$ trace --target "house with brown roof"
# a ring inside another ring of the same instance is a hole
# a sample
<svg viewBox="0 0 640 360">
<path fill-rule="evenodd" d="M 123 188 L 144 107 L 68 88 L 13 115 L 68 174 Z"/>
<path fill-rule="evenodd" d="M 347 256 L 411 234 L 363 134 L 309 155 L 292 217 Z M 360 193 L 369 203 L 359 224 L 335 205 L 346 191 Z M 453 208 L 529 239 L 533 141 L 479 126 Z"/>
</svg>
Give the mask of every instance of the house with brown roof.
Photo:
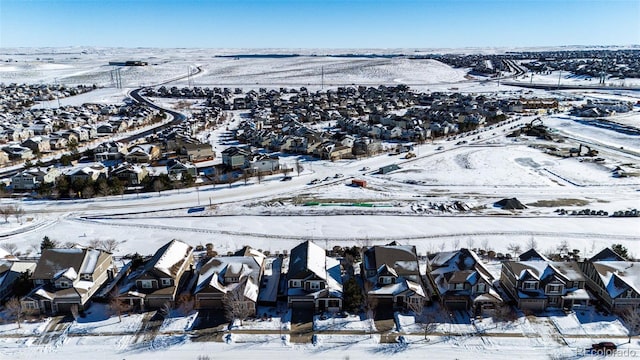
<svg viewBox="0 0 640 360">
<path fill-rule="evenodd" d="M 71 248 L 67 249 L 44 249 L 31 278 L 36 288 L 21 300 L 22 308 L 32 312 L 47 313 L 68 313 L 75 304 L 81 310 L 87 308 L 93 295 L 108 279 L 113 277 L 115 270 L 113 266 L 112 255 L 105 251 L 88 248 Z"/>
<path fill-rule="evenodd" d="M 364 251 L 361 269 L 361 275 L 365 284 L 365 290 L 368 296 L 376 299 L 378 313 L 389 312 L 398 309 L 406 309 L 410 302 L 425 302 L 429 300 L 429 294 L 421 277 L 417 255 L 415 246 L 392 244 L 370 247 Z"/>
<path fill-rule="evenodd" d="M 585 276 L 586 282 L 586 288 L 594 294 L 601 304 L 611 311 L 620 311 L 629 308 L 636 309 L 640 309 L 640 263 L 629 261 L 621 257 L 609 248 L 605 248 L 604 250 L 592 257 L 579 264 Z"/>
<path fill-rule="evenodd" d="M 193 248 L 184 242 L 174 239 L 163 246 L 150 258 L 143 262 L 141 266 L 134 270 L 125 278 L 120 286 L 119 298 L 128 302 L 132 306 L 142 309 L 151 308 L 160 308 L 166 303 L 173 304 L 186 280 L 188 272 L 192 270 L 194 265 Z"/>
</svg>

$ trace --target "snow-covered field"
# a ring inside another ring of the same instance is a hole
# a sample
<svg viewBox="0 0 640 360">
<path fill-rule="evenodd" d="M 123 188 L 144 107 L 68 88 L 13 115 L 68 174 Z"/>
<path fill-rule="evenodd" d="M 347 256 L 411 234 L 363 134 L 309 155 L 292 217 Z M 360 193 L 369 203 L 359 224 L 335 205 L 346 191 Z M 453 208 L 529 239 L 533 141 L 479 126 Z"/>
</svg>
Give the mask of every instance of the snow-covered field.
<svg viewBox="0 0 640 360">
<path fill-rule="evenodd" d="M 542 251 L 552 250 L 564 239 L 584 257 L 616 242 L 624 245 L 637 257 L 640 231 L 637 218 L 559 216 L 554 209 L 580 210 L 586 208 L 611 212 L 640 207 L 640 177 L 614 178 L 611 170 L 621 164 L 639 164 L 640 140 L 637 136 L 597 127 L 562 114 L 541 117 L 546 125 L 575 143 L 557 144 L 569 148 L 582 141 L 599 150 L 603 164 L 551 156 L 529 145 L 540 145 L 539 140 L 505 138 L 513 123 L 464 137 L 416 146 L 416 159 L 384 155 L 361 160 L 313 161 L 302 157 L 303 172 L 284 183 L 279 174 L 256 182 L 201 187 L 156 193 L 70 201 L 2 199 L 2 204 L 17 204 L 26 211 L 21 223 L 12 218 L 0 225 L 0 243 L 15 243 L 21 253 L 33 252 L 45 235 L 64 243 L 88 244 L 91 240 L 113 238 L 120 242 L 116 255 L 134 253 L 149 254 L 174 237 L 194 245 L 212 243 L 220 254 L 247 245 L 273 253 L 285 251 L 310 238 L 323 246 L 384 244 L 394 241 L 416 245 L 420 255 L 462 247 L 487 247 L 504 253 L 510 243 L 536 242 Z M 345 333 L 369 330 L 371 323 L 358 317 L 315 319 L 314 328 L 327 333 L 316 336 L 315 344 L 296 344 L 273 333 L 292 328 L 287 317 L 238 323 L 228 343 L 200 342 L 182 333 L 192 328 L 196 314 L 172 314 L 160 325 L 159 334 L 150 342 L 138 337 L 143 315 L 108 316 L 98 308 L 86 318 L 71 323 L 59 337 L 50 341 L 44 335 L 51 322 L 0 325 L 0 358 L 27 359 L 41 353 L 45 358 L 76 359 L 100 355 L 106 358 L 247 358 L 258 355 L 267 358 L 363 359 L 396 357 L 475 358 L 511 359 L 521 355 L 524 347 L 531 358 L 574 358 L 594 341 L 611 335 L 618 344 L 626 331 L 617 320 L 580 313 L 534 319 L 522 317 L 511 323 L 496 323 L 489 319 L 473 324 L 441 322 L 438 331 L 455 332 L 457 336 L 432 335 L 426 342 L 411 317 L 398 316 L 400 343 L 389 344 L 377 334 L 351 335 Z M 215 58 L 212 51 L 193 50 L 115 49 L 43 51 L 3 51 L 0 58 L 18 61 L 0 63 L 2 82 L 45 82 L 110 84 L 110 61 L 145 60 L 150 66 L 122 68 L 124 87 L 132 88 L 183 76 L 196 65 L 204 71 L 191 79 L 192 85 L 209 86 L 233 84 L 242 88 L 304 86 L 318 90 L 323 79 L 325 86 L 406 83 L 420 91 L 500 92 L 501 96 L 518 96 L 522 91 L 493 82 L 466 80 L 465 71 L 430 60 L 304 56 L 283 58 Z M 88 102 L 119 103 L 126 95 L 127 89 L 108 88 L 61 100 L 62 105 Z M 594 98 L 623 97 L 629 101 L 640 100 L 640 93 L 570 92 Z M 502 210 L 493 205 L 497 200 L 516 197 L 529 208 L 517 211 Z M 433 205 L 463 202 L 467 211 L 435 211 Z M 638 128 L 638 108 L 633 113 L 611 119 Z M 402 169 L 383 175 L 374 174 L 378 167 L 397 163 Z M 212 204 L 200 216 L 188 215 L 185 208 Z M 221 150 L 220 129 L 204 136 Z M 368 180 L 367 189 L 347 186 L 354 177 Z M 280 160 L 292 167 L 297 158 L 286 154 Z M 640 353 L 638 340 L 624 347 Z M 350 204 L 365 202 L 382 207 L 357 207 Z M 535 90 L 533 96 L 560 96 Z M 329 206 L 303 206 L 315 200 Z M 313 179 L 327 179 L 318 185 L 307 185 Z M 167 85 L 187 86 L 188 79 Z M 218 54 L 237 54 L 229 49 Z"/>
</svg>

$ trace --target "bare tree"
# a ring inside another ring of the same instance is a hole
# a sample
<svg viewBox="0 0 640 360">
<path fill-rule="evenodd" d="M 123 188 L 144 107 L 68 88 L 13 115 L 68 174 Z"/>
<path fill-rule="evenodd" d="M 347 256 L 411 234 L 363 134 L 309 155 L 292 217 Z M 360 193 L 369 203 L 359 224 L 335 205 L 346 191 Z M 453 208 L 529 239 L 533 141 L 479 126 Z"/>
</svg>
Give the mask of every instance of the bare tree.
<svg viewBox="0 0 640 360">
<path fill-rule="evenodd" d="M 99 239 L 93 239 L 89 241 L 88 246 L 89 247 L 95 249 L 100 249 L 102 245 L 102 241 Z"/>
<path fill-rule="evenodd" d="M 178 299 L 178 310 L 179 310 L 181 314 L 186 315 L 193 311 L 195 307 L 195 301 L 192 295 L 187 293 L 186 294 L 180 295 Z"/>
<path fill-rule="evenodd" d="M 8 223 L 8 220 L 13 213 L 13 206 L 10 205 L 5 207 L 0 208 L 0 214 L 4 219 L 5 223 Z"/>
<path fill-rule="evenodd" d="M 2 248 L 8 252 L 12 255 L 16 255 L 18 247 L 17 246 L 15 243 L 6 243 L 2 245 Z"/>
<path fill-rule="evenodd" d="M 171 303 L 167 301 L 162 306 L 159 311 L 162 316 L 165 317 L 165 318 L 170 316 L 171 315 L 172 307 Z"/>
<path fill-rule="evenodd" d="M 244 287 L 242 283 L 226 293 L 223 299 L 223 304 L 226 319 L 232 323 L 237 319 L 240 320 L 241 325 L 243 324 L 243 320 L 252 314 L 253 310 L 245 296 L 243 291 Z"/>
<path fill-rule="evenodd" d="M 153 184 L 154 191 L 156 191 L 158 192 L 158 196 L 160 196 L 160 192 L 161 192 L 164 186 L 163 187 L 162 181 L 161 181 L 158 179 L 154 181 Z"/>
<path fill-rule="evenodd" d="M 496 320 L 505 322 L 509 321 L 513 321 L 517 319 L 517 315 L 513 308 L 512 307 L 505 304 L 505 305 L 500 306 L 496 307 L 495 312 L 494 310 L 493 316 Z"/>
<path fill-rule="evenodd" d="M 109 300 L 109 308 L 112 314 L 118 315 L 119 322 L 121 322 L 121 318 L 122 314 L 130 309 L 130 306 L 119 297 L 120 291 L 119 286 L 115 286 L 111 292 Z"/>
<path fill-rule="evenodd" d="M 560 244 L 556 248 L 559 254 L 567 253 L 569 250 L 569 245 L 567 240 L 562 240 Z"/>
<path fill-rule="evenodd" d="M 18 326 L 18 328 L 21 328 L 21 322 L 23 313 L 22 308 L 20 301 L 17 297 L 12 297 L 5 305 L 6 310 L 9 317 L 14 317 Z"/>
<path fill-rule="evenodd" d="M 483 239 L 481 243 L 482 249 L 487 250 L 488 252 L 489 248 L 489 241 L 486 237 L 485 239 Z"/>
<path fill-rule="evenodd" d="M 628 330 L 628 343 L 631 343 L 631 338 L 640 334 L 640 309 L 631 309 L 631 308 L 622 313 L 622 318 Z"/>
<path fill-rule="evenodd" d="M 471 238 L 467 238 L 466 243 L 467 247 L 470 249 L 472 249 L 473 248 L 475 244 L 475 240 L 474 239 L 470 237 Z"/>
<path fill-rule="evenodd" d="M 418 321 L 419 323 L 419 319 L 422 319 L 423 315 L 424 307 L 424 301 L 421 300 L 423 299 L 419 299 L 419 301 L 411 301 L 414 299 L 409 298 L 407 302 L 407 308 L 411 311 L 412 311 L 415 317 L 417 323 Z"/>
<path fill-rule="evenodd" d="M 455 251 L 460 249 L 460 240 L 461 239 L 458 238 L 454 239 L 453 244 L 453 250 Z"/>
<path fill-rule="evenodd" d="M 285 178 L 291 170 L 290 168 L 286 167 L 286 165 L 282 168 L 282 173 L 284 174 Z"/>
<path fill-rule="evenodd" d="M 75 304 L 70 307 L 70 311 L 74 319 L 75 320 L 77 321 L 80 315 L 79 312 L 79 308 L 77 304 Z"/>
<path fill-rule="evenodd" d="M 114 239 L 107 239 L 102 242 L 102 249 L 107 252 L 112 253 L 116 252 L 119 246 L 123 241 L 118 241 Z"/>
<path fill-rule="evenodd" d="M 299 158 L 297 158 L 295 163 L 297 174 L 298 177 L 300 174 L 304 169 L 303 165 L 300 162 Z"/>
<path fill-rule="evenodd" d="M 527 242 L 527 248 L 530 249 L 536 249 L 538 245 L 537 241 L 535 240 L 533 236 L 531 236 Z"/>
<path fill-rule="evenodd" d="M 521 247 L 519 244 L 515 243 L 509 243 L 507 247 L 507 250 L 512 253 L 513 253 L 514 257 L 517 257 L 521 252 Z"/>
</svg>

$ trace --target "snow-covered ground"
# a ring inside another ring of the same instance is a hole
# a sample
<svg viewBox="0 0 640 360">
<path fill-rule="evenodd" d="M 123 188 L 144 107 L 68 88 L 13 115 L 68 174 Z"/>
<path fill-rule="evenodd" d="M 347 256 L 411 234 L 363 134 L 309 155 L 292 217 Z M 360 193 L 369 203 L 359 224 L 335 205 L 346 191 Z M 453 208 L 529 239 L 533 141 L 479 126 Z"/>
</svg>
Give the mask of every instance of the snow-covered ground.
<svg viewBox="0 0 640 360">
<path fill-rule="evenodd" d="M 1 199 L 2 204 L 19 204 L 26 212 L 19 223 L 14 217 L 0 224 L 0 243 L 15 243 L 21 253 L 34 252 L 45 235 L 62 243 L 88 244 L 91 240 L 113 238 L 120 242 L 116 255 L 131 253 L 149 254 L 174 237 L 194 245 L 212 243 L 220 254 L 247 245 L 279 254 L 310 238 L 323 246 L 384 244 L 393 240 L 415 245 L 420 255 L 462 247 L 487 247 L 504 253 L 510 243 L 536 242 L 542 251 L 552 250 L 564 239 L 585 257 L 613 243 L 622 243 L 636 257 L 640 230 L 637 218 L 559 216 L 554 209 L 577 210 L 587 208 L 612 212 L 640 207 L 640 178 L 614 178 L 610 170 L 621 164 L 639 164 L 640 140 L 637 136 L 598 127 L 561 114 L 541 117 L 546 125 L 569 139 L 557 147 L 575 147 L 580 141 L 599 150 L 604 162 L 596 164 L 583 159 L 554 157 L 530 146 L 544 143 L 532 139 L 504 137 L 517 125 L 532 121 L 533 116 L 474 134 L 417 146 L 415 160 L 385 154 L 367 159 L 327 162 L 300 157 L 304 170 L 285 183 L 278 174 L 260 181 L 185 189 L 155 193 L 69 201 Z M 620 345 L 625 332 L 619 321 L 590 313 L 532 318 L 522 316 L 512 322 L 495 322 L 489 318 L 473 323 L 440 321 L 436 331 L 455 332 L 456 336 L 431 335 L 427 343 L 412 317 L 398 316 L 400 343 L 388 344 L 377 334 L 350 335 L 346 332 L 370 331 L 369 321 L 358 317 L 315 319 L 314 328 L 328 333 L 316 335 L 315 344 L 296 344 L 276 333 L 291 328 L 288 315 L 235 323 L 228 343 L 200 342 L 187 336 L 198 314 L 170 314 L 160 326 L 158 334 L 151 342 L 139 336 L 143 315 L 110 316 L 95 303 L 86 317 L 67 325 L 54 340 L 45 335 L 52 321 L 0 325 L 0 358 L 26 359 L 42 353 L 47 359 L 77 359 L 101 355 L 107 358 L 245 358 L 254 357 L 277 358 L 354 359 L 422 357 L 472 359 L 482 358 L 511 359 L 525 352 L 532 358 L 575 358 L 594 341 L 610 338 Z M 523 95 L 523 90 L 483 79 L 465 79 L 466 69 L 455 69 L 433 60 L 345 58 L 308 56 L 272 59 L 216 58 L 211 50 L 93 49 L 84 52 L 80 49 L 2 52 L 0 58 L 18 61 L 0 63 L 0 75 L 5 82 L 85 84 L 111 85 L 109 61 L 146 60 L 150 66 L 121 69 L 125 88 L 156 83 L 183 75 L 194 66 L 202 66 L 203 72 L 191 79 L 191 85 L 210 86 L 229 84 L 243 88 L 307 86 L 311 91 L 341 84 L 408 84 L 419 91 L 458 91 L 470 93 L 496 93 L 507 98 Z M 63 105 L 89 102 L 118 103 L 126 95 L 127 89 L 107 88 L 60 100 Z M 570 91 L 565 94 L 595 98 L 613 98 L 638 101 L 639 93 Z M 515 196 L 529 208 L 518 212 L 498 209 L 492 203 Z M 610 120 L 638 128 L 638 109 Z M 431 210 L 434 205 L 463 202 L 469 210 L 458 212 Z M 201 136 L 222 152 L 222 128 Z M 402 169 L 383 175 L 373 174 L 378 167 L 398 163 Z M 188 215 L 185 208 L 213 204 L 198 216 Z M 363 189 L 347 186 L 353 178 L 366 179 L 369 187 Z M 540 90 L 527 91 L 527 96 L 565 96 L 563 92 L 546 93 Z M 283 154 L 280 160 L 291 168 L 298 157 Z M 620 348 L 640 352 L 640 344 L 637 340 Z M 327 206 L 303 206 L 312 201 L 334 204 Z M 173 106 L 174 100 L 155 99 L 164 106 Z M 384 207 L 345 206 L 364 202 Z M 312 179 L 327 179 L 318 185 L 307 185 Z M 188 86 L 188 79 L 168 85 Z M 240 116 L 233 116 L 230 126 L 236 126 Z M 238 54 L 230 49 L 219 54 Z M 58 106 L 52 102 L 36 106 Z"/>
</svg>

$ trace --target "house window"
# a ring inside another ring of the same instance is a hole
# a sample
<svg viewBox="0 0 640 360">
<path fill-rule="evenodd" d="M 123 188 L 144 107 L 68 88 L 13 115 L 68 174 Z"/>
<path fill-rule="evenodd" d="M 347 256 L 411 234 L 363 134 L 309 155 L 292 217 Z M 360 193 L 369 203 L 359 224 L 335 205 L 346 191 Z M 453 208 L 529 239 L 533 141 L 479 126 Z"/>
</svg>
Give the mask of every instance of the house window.
<svg viewBox="0 0 640 360">
<path fill-rule="evenodd" d="M 478 283 L 477 287 L 477 291 L 478 293 L 482 293 L 486 292 L 486 284 L 484 283 Z"/>
<path fill-rule="evenodd" d="M 298 280 L 291 280 L 290 283 L 290 287 L 295 288 L 301 287 L 301 282 Z"/>
<path fill-rule="evenodd" d="M 69 288 L 70 286 L 70 284 L 68 282 L 64 281 L 60 281 L 59 283 L 59 287 L 62 288 Z"/>
<path fill-rule="evenodd" d="M 409 300 L 409 302 L 413 304 L 417 304 L 423 300 L 419 297 L 410 297 Z"/>
<path fill-rule="evenodd" d="M 533 290 L 537 289 L 537 282 L 535 281 L 525 281 L 523 284 L 522 288 L 525 290 Z"/>
<path fill-rule="evenodd" d="M 153 285 L 152 280 L 141 280 L 141 287 L 144 289 L 149 289 L 153 287 Z"/>
<path fill-rule="evenodd" d="M 91 274 L 83 274 L 82 277 L 83 280 L 87 280 L 90 281 L 91 279 Z"/>
<path fill-rule="evenodd" d="M 172 283 L 171 279 L 169 278 L 162 278 L 161 280 L 162 286 L 170 286 Z"/>
<path fill-rule="evenodd" d="M 561 293 L 563 289 L 563 285 L 559 284 L 549 284 L 547 287 L 547 293 L 552 294 L 554 294 Z"/>
<path fill-rule="evenodd" d="M 313 290 L 319 290 L 321 288 L 320 283 L 321 282 L 310 282 L 310 289 Z"/>
<path fill-rule="evenodd" d="M 384 284 L 392 284 L 393 282 L 393 278 L 391 277 L 385 276 L 381 276 L 379 280 L 379 283 Z"/>
<path fill-rule="evenodd" d="M 33 310 L 38 309 L 35 302 L 34 302 L 28 301 L 30 302 L 24 302 L 23 304 L 26 309 Z"/>
<path fill-rule="evenodd" d="M 454 285 L 454 289 L 457 290 L 463 290 L 464 288 L 464 283 L 455 283 Z"/>
</svg>

